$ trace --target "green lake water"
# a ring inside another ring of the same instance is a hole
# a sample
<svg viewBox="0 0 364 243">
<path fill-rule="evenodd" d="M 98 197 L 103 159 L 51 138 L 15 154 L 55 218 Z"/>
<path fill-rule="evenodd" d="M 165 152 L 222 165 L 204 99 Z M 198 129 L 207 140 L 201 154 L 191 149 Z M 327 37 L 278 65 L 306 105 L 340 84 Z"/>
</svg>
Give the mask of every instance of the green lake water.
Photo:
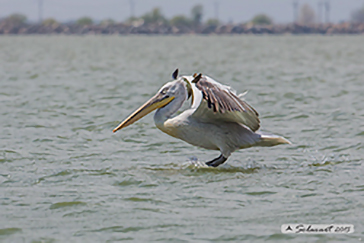
<svg viewBox="0 0 364 243">
<path fill-rule="evenodd" d="M 85 36 L 1 36 L 0 44 L 0 242 L 104 242 L 125 241 L 218 242 L 229 241 L 316 242 L 363 241 L 364 222 L 364 36 Z M 293 144 L 266 148 L 257 147 L 235 152 L 223 166 L 216 168 L 195 167 L 194 160 L 206 161 L 219 156 L 218 152 L 197 148 L 163 133 L 155 128 L 152 114 L 113 135 L 112 130 L 117 124 L 148 99 L 166 82 L 171 79 L 171 74 L 177 66 L 182 74 L 201 72 L 241 92 L 248 90 L 246 100 L 260 113 L 262 130 L 286 136 Z M 280 226 L 287 223 L 322 224 L 354 224 L 354 234 L 296 235 L 281 234 Z"/>
</svg>

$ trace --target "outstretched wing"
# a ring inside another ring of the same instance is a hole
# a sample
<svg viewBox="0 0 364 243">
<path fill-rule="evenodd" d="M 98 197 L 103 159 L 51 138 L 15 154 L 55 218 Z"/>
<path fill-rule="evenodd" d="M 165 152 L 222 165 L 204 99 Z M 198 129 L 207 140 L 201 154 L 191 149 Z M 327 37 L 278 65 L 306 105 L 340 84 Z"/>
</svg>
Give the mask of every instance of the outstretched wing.
<svg viewBox="0 0 364 243">
<path fill-rule="evenodd" d="M 259 115 L 255 109 L 246 102 L 238 97 L 234 91 L 229 87 L 221 84 L 206 76 L 199 75 L 194 78 L 192 85 L 194 93 L 199 92 L 203 95 L 196 95 L 201 98 L 195 101 L 191 108 L 198 107 L 192 115 L 195 118 L 209 122 L 218 121 L 235 122 L 240 123 L 248 127 L 253 131 L 259 130 L 260 124 Z"/>
</svg>

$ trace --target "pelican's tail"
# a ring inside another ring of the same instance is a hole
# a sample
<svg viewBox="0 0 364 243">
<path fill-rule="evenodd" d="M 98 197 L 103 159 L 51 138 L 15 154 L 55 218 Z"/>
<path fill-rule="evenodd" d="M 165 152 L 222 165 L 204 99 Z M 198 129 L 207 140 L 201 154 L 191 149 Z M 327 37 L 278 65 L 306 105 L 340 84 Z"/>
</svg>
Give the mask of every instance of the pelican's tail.
<svg viewBox="0 0 364 243">
<path fill-rule="evenodd" d="M 260 131 L 255 133 L 258 133 L 261 137 L 261 141 L 256 145 L 261 146 L 273 146 L 281 144 L 291 144 L 291 142 L 285 138 L 280 136 L 263 132 Z"/>
</svg>

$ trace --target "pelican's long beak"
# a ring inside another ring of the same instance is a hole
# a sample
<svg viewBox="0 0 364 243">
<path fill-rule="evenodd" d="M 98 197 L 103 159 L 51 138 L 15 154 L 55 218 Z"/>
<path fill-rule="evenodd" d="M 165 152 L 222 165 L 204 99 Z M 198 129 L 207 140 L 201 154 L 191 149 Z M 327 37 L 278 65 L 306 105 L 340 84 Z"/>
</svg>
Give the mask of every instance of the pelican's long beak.
<svg viewBox="0 0 364 243">
<path fill-rule="evenodd" d="M 160 93 L 158 93 L 139 108 L 135 111 L 115 128 L 113 130 L 114 133 L 119 130 L 132 124 L 148 114 L 156 109 L 160 108 L 166 105 L 172 101 L 175 97 L 173 96 L 170 97 Z"/>
</svg>

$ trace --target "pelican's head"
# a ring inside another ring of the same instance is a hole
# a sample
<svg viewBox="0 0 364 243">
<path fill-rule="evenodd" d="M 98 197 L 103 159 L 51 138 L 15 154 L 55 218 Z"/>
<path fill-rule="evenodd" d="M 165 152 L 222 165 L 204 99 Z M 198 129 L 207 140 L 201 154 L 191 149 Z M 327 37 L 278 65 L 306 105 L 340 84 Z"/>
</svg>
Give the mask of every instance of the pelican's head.
<svg viewBox="0 0 364 243">
<path fill-rule="evenodd" d="M 178 78 L 178 68 L 172 75 L 175 80 L 167 83 L 150 99 L 144 104 L 135 111 L 115 128 L 112 132 L 115 132 L 134 123 L 154 110 L 166 107 L 174 101 L 180 100 L 182 104 L 188 98 L 190 94 L 186 81 L 183 80 L 183 78 Z"/>
</svg>

